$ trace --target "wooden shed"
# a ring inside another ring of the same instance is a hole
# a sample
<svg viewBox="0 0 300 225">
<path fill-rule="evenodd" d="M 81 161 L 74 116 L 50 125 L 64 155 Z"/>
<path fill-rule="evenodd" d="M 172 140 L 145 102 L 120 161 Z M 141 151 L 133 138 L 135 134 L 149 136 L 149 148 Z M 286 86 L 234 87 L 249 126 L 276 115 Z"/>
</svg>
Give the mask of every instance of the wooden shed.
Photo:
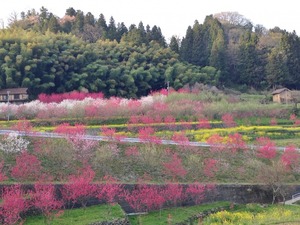
<svg viewBox="0 0 300 225">
<path fill-rule="evenodd" d="M 287 88 L 280 88 L 282 89 L 278 89 L 272 92 L 273 100 L 273 102 L 282 103 L 291 103 L 292 101 L 292 92 Z"/>
<path fill-rule="evenodd" d="M 12 88 L 8 89 L 1 89 L 0 92 L 0 102 L 20 103 L 22 103 L 28 100 L 27 88 Z"/>
</svg>

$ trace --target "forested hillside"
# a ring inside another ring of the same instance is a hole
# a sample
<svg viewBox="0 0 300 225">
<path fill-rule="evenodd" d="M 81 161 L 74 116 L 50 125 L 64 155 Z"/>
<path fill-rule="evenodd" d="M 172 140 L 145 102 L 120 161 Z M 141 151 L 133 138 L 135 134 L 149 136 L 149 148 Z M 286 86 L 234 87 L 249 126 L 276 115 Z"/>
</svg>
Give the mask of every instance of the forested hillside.
<svg viewBox="0 0 300 225">
<path fill-rule="evenodd" d="M 196 21 L 193 26 L 188 27 L 185 37 L 181 40 L 181 46 L 179 50 L 181 59 L 198 66 L 212 66 L 222 71 L 219 84 L 234 86 L 244 90 L 250 87 L 257 89 L 270 88 L 274 88 L 277 86 L 285 86 L 292 89 L 300 89 L 300 41 L 295 32 L 289 33 L 277 27 L 267 30 L 261 25 L 253 26 L 250 21 L 237 13 L 228 13 L 220 13 L 213 16 L 207 16 L 203 24 Z"/>
<path fill-rule="evenodd" d="M 0 88 L 28 87 L 29 93 L 32 99 L 41 93 L 61 93 L 76 90 L 87 90 L 91 92 L 103 92 L 106 97 L 113 96 L 119 96 L 131 98 L 137 98 L 159 89 L 167 87 L 167 83 L 176 90 L 186 85 L 192 87 L 196 82 L 224 87 L 233 87 L 243 91 L 249 88 L 262 89 L 284 86 L 294 89 L 300 88 L 300 41 L 296 33 L 289 33 L 277 27 L 273 29 L 267 30 L 261 25 L 254 26 L 250 21 L 237 13 L 220 13 L 213 16 L 207 16 L 202 25 L 196 20 L 194 25 L 187 28 L 186 34 L 182 39 L 175 36 L 167 43 L 159 26 L 145 26 L 141 21 L 137 26 L 133 24 L 127 28 L 123 22 L 116 23 L 112 16 L 107 24 L 104 14 L 100 14 L 97 18 L 89 12 L 87 13 L 71 8 L 67 9 L 64 17 L 59 18 L 51 13 L 43 6 L 38 13 L 34 10 L 21 13 L 21 18 L 11 17 L 9 27 L 0 31 Z"/>
</svg>

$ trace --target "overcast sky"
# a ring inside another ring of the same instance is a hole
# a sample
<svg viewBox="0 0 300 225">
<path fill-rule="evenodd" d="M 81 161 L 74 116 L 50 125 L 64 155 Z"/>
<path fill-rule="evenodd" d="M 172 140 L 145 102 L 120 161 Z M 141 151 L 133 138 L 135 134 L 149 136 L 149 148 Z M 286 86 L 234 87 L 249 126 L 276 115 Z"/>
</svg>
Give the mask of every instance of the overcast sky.
<svg viewBox="0 0 300 225">
<path fill-rule="evenodd" d="M 205 16 L 221 12 L 237 12 L 251 21 L 254 25 L 259 24 L 263 25 L 268 29 L 277 26 L 290 32 L 295 30 L 298 35 L 300 34 L 300 16 L 299 9 L 296 5 L 297 1 L 295 0 L 276 1 L 260 0 L 245 1 L 239 0 L 207 0 L 203 1 L 199 0 L 84 0 L 80 1 L 62 0 L 8 0 L 0 5 L 0 17 L 7 25 L 7 18 L 15 11 L 19 16 L 22 11 L 26 12 L 34 7 L 38 12 L 42 5 L 55 15 L 62 18 L 67 8 L 72 7 L 76 10 L 82 10 L 85 14 L 90 11 L 97 19 L 101 13 L 105 16 L 107 23 L 112 15 L 116 23 L 123 21 L 128 28 L 132 24 L 138 24 L 141 20 L 145 27 L 148 23 L 151 26 L 156 25 L 160 27 L 164 36 L 168 40 L 173 34 L 181 37 L 185 35 L 186 30 L 189 25 L 193 25 L 196 19 L 199 23 L 203 23 Z"/>
</svg>

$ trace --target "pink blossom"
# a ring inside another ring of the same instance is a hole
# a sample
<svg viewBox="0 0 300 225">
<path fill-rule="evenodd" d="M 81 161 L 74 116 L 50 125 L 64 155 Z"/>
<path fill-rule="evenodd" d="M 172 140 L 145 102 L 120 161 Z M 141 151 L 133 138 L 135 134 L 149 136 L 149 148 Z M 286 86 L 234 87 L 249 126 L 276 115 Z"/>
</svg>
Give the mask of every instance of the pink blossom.
<svg viewBox="0 0 300 225">
<path fill-rule="evenodd" d="M 258 154 L 257 152 L 258 157 L 262 158 L 271 159 L 275 158 L 277 153 L 275 143 L 268 138 L 266 137 L 260 137 L 256 140 L 258 144 L 257 150 L 258 148 Z"/>
</svg>

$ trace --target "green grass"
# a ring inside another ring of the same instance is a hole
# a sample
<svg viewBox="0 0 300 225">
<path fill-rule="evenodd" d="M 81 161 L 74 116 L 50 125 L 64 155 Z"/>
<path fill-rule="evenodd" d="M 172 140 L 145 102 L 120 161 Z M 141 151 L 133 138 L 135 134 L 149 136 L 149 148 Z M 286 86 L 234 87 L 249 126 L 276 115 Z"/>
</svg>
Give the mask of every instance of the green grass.
<svg viewBox="0 0 300 225">
<path fill-rule="evenodd" d="M 110 221 L 118 219 L 122 219 L 126 217 L 122 209 L 119 205 L 115 205 L 111 206 L 107 205 L 95 205 L 85 208 L 87 209 L 80 208 L 69 210 L 65 210 L 62 216 L 55 218 L 51 221 L 51 225 L 66 225 L 70 224 L 75 225 L 86 225 L 95 222 L 106 221 Z M 38 225 L 45 224 L 43 216 L 31 216 L 26 218 L 25 224 L 30 225 Z"/>
<path fill-rule="evenodd" d="M 297 136 L 297 138 L 289 139 L 275 139 L 274 141 L 277 147 L 278 146 L 282 146 L 284 147 L 290 145 L 294 145 L 299 148 L 300 146 L 300 140 Z"/>
<path fill-rule="evenodd" d="M 144 225 L 153 225 L 174 224 L 182 222 L 186 220 L 195 215 L 208 210 L 219 207 L 229 207 L 230 203 L 228 202 L 217 202 L 215 203 L 207 204 L 185 207 L 180 207 L 174 208 L 164 209 L 160 211 L 156 211 L 148 213 L 148 214 L 136 216 L 129 216 L 130 223 L 133 225 L 143 224 Z"/>
<path fill-rule="evenodd" d="M 238 125 L 242 126 L 243 125 L 245 126 L 250 125 L 248 126 L 252 125 L 263 126 L 267 126 L 271 124 L 271 117 L 245 117 L 247 118 L 239 119 L 240 118 L 234 120 Z M 291 126 L 293 125 L 293 122 L 287 118 L 276 118 L 277 123 L 278 125 Z"/>
<path fill-rule="evenodd" d="M 141 224 L 146 225 L 154 225 L 173 224 L 186 222 L 188 221 L 192 224 L 198 224 L 198 221 L 189 221 L 191 217 L 196 215 L 202 212 L 207 211 L 220 207 L 226 208 L 227 213 L 223 216 L 218 216 L 217 219 L 210 219 L 210 217 L 205 217 L 203 224 L 207 225 L 211 224 L 215 225 L 220 224 L 226 224 L 230 225 L 239 224 L 251 225 L 264 224 L 300 224 L 300 206 L 279 205 L 275 205 L 263 206 L 256 204 L 237 205 L 230 209 L 229 208 L 230 202 L 215 202 L 217 203 L 199 205 L 195 206 L 172 208 L 168 209 L 164 209 L 160 211 L 151 212 L 148 214 L 141 215 L 129 216 L 129 219 L 132 225 L 137 225 Z M 222 218 L 228 221 L 221 221 Z M 254 219 L 249 219 L 249 217 Z M 211 214 L 212 216 L 215 214 Z"/>
</svg>

